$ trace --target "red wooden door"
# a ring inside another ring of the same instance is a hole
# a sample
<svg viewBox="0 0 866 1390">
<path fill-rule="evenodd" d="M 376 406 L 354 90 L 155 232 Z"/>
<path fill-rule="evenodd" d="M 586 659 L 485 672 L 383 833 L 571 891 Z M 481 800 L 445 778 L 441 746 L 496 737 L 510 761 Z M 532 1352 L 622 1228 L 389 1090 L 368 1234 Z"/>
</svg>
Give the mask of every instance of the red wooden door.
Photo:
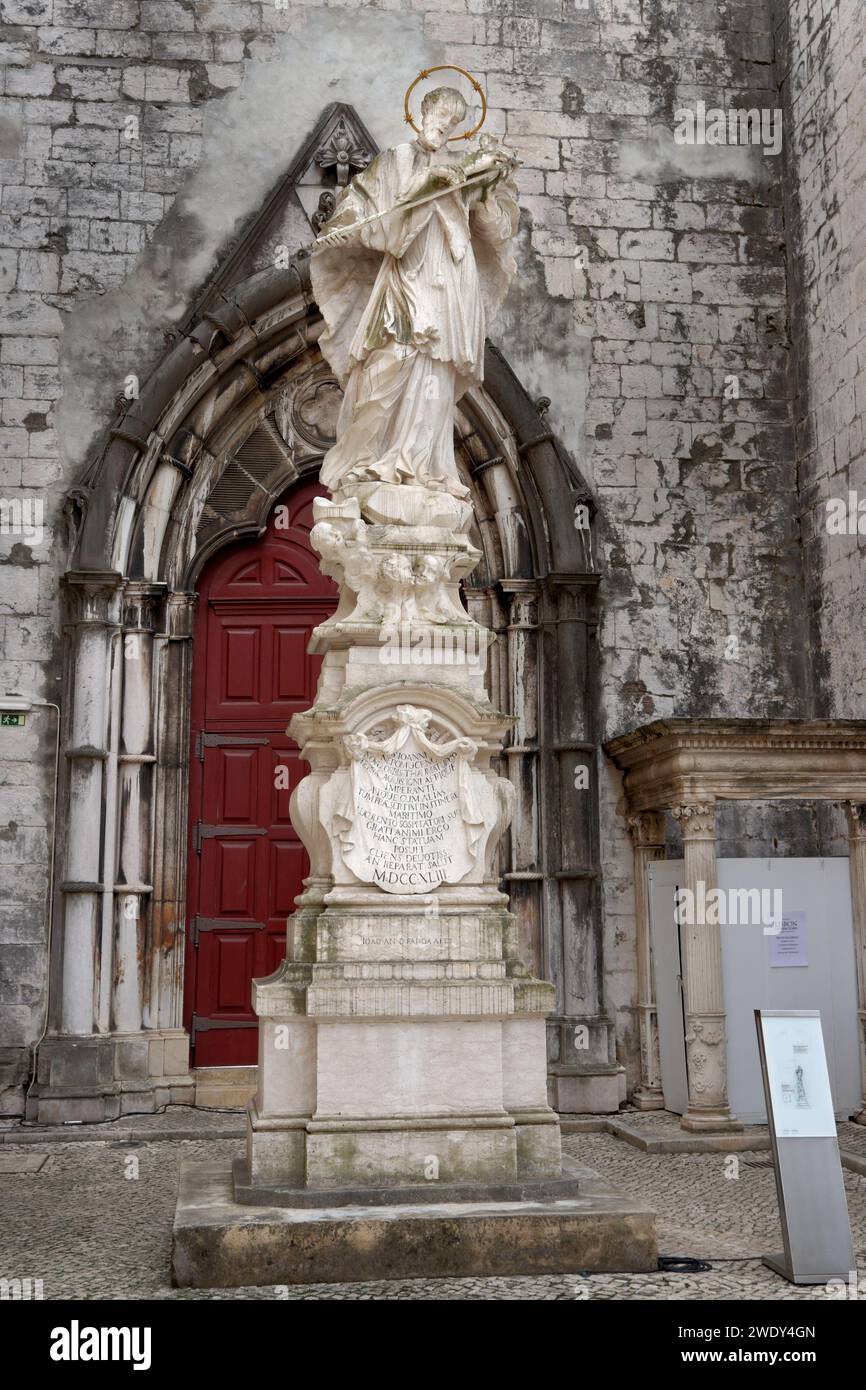
<svg viewBox="0 0 866 1390">
<path fill-rule="evenodd" d="M 255 542 L 236 545 L 218 553 L 201 574 L 193 656 L 193 677 L 186 1011 L 195 1066 L 249 1065 L 257 1061 L 256 1020 L 251 1007 L 251 980 L 272 973 L 286 951 L 286 922 L 310 865 L 289 818 L 290 792 L 308 769 L 285 730 L 290 716 L 313 703 L 321 659 L 306 654 L 311 630 L 335 609 L 337 587 L 321 574 L 309 542 L 313 499 L 326 493 L 317 483 L 306 483 L 287 493 L 273 510 L 265 534 Z"/>
</svg>

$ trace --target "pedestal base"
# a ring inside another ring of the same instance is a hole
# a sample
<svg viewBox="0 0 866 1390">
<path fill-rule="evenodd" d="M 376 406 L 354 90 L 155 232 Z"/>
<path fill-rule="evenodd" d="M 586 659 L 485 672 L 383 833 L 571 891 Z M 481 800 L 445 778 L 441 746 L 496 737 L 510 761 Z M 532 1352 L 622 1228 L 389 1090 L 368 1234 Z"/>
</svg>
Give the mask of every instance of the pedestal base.
<svg viewBox="0 0 866 1390">
<path fill-rule="evenodd" d="M 189 1067 L 189 1037 L 181 1028 L 149 1032 L 92 1036 L 49 1035 L 40 1047 L 37 1079 L 27 1102 L 26 1119 L 41 1124 L 100 1123 L 131 1114 L 155 1113 L 165 1106 L 175 1104 L 194 1105 L 196 1088 Z"/>
<path fill-rule="evenodd" d="M 439 1205 L 455 1202 L 503 1202 L 553 1200 L 577 1197 L 579 1189 L 578 1180 L 563 1163 L 563 1177 L 534 1179 L 494 1185 L 480 1181 L 455 1183 L 429 1182 L 423 1185 L 399 1187 L 361 1187 L 320 1190 L 292 1187 L 279 1183 L 267 1184 L 251 1180 L 247 1161 L 239 1157 L 232 1165 L 234 1201 L 244 1206 L 271 1206 L 312 1209 L 354 1206 Z"/>
<path fill-rule="evenodd" d="M 419 1277 L 459 1277 L 630 1271 L 653 1272 L 658 1265 L 653 1213 L 610 1188 L 591 1169 L 573 1168 L 568 1176 L 578 1181 L 579 1196 L 558 1200 L 433 1202 L 398 1205 L 327 1207 L 325 1193 L 320 1208 L 250 1207 L 234 1201 L 231 1167 L 227 1164 L 183 1163 L 173 1236 L 172 1270 L 177 1287 L 239 1287 L 276 1284 L 334 1283 Z"/>
<path fill-rule="evenodd" d="M 684 1131 L 699 1133 L 740 1133 L 743 1129 L 743 1122 L 726 1111 L 704 1112 L 687 1111 L 681 1118 L 681 1127 Z"/>
</svg>

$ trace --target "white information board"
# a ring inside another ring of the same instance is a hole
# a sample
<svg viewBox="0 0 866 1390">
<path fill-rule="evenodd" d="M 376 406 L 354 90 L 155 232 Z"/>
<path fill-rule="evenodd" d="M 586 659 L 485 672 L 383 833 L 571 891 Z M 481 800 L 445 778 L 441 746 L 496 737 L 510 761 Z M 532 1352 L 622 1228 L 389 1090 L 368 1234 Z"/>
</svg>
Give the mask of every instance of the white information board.
<svg viewBox="0 0 866 1390">
<path fill-rule="evenodd" d="M 769 1014 L 762 1019 L 769 1088 L 772 1100 L 775 1129 L 778 1138 L 801 1137 L 836 1137 L 836 1127 L 830 1083 L 819 1016 L 802 1014 L 782 1015 Z"/>
<path fill-rule="evenodd" d="M 755 1010 L 757 1040 L 768 1116 L 784 1249 L 779 1255 L 764 1255 L 764 1263 L 795 1284 L 820 1284 L 832 1278 L 848 1279 L 856 1268 L 819 1010 Z"/>
</svg>

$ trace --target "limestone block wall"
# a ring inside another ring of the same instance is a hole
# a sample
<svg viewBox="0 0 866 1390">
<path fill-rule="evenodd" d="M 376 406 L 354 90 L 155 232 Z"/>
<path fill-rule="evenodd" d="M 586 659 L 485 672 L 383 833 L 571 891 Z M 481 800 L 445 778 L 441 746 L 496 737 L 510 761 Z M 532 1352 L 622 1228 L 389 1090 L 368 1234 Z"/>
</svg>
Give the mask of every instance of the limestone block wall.
<svg viewBox="0 0 866 1390">
<path fill-rule="evenodd" d="M 673 137 L 679 108 L 778 106 L 771 0 L 383 0 L 378 6 L 235 0 L 1 0 L 0 51 L 5 83 L 0 109 L 0 414 L 0 498 L 34 506 L 0 536 L 0 688 L 54 696 L 61 674 L 58 584 L 69 550 L 63 498 L 83 477 L 130 376 L 143 380 L 172 340 L 196 292 L 286 167 L 324 107 L 337 98 L 354 105 L 381 145 L 403 138 L 402 91 L 420 68 L 447 61 L 467 67 L 486 81 L 492 129 L 506 134 L 522 155 L 519 279 L 492 336 L 528 388 L 552 399 L 548 419 L 576 460 L 600 502 L 596 560 L 603 573 L 597 671 L 604 737 L 662 715 L 800 713 L 814 656 L 786 616 L 805 607 L 788 371 L 784 159 L 753 145 L 682 145 Z M 53 745 L 50 715 L 37 714 L 23 732 L 0 729 L 0 1086 L 20 1074 L 24 1047 L 40 1034 L 46 981 L 44 897 L 49 845 Z M 606 983 L 623 1057 L 633 1074 L 636 1044 L 631 857 L 611 772 L 602 768 Z M 838 654 L 825 677 L 851 689 L 856 659 Z M 799 45 L 808 50 L 807 4 L 793 1 Z M 834 112 L 840 148 L 852 149 L 844 103 Z M 854 17 L 855 0 L 838 0 L 840 16 Z M 792 833 L 805 843 L 813 830 L 800 820 Z"/>
<path fill-rule="evenodd" d="M 810 612 L 814 634 L 813 699 L 816 714 L 862 718 L 866 701 L 866 667 L 863 642 L 866 575 L 862 554 L 866 529 L 866 125 L 866 16 L 861 0 L 794 0 L 776 7 L 777 46 L 787 125 L 792 133 L 787 145 L 786 216 L 791 277 L 791 314 L 799 329 L 794 339 L 796 447 Z"/>
</svg>

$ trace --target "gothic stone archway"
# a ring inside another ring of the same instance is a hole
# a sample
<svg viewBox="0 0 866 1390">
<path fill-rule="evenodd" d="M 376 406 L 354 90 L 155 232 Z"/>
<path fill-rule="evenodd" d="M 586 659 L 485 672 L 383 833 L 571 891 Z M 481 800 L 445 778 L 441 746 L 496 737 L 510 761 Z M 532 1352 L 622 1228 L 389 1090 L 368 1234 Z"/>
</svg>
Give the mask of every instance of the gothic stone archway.
<svg viewBox="0 0 866 1390">
<path fill-rule="evenodd" d="M 30 1110 L 42 1120 L 95 1119 L 193 1098 L 188 1036 L 182 1025 L 189 767 L 189 720 L 197 578 L 208 559 L 225 545 L 261 534 L 274 501 L 296 480 L 314 477 L 331 438 L 338 389 L 315 344 L 323 326 L 310 292 L 308 259 L 294 258 L 286 269 L 270 267 L 204 294 L 200 311 L 110 434 L 108 444 L 70 500 L 78 526 L 65 585 L 67 652 L 64 711 L 66 777 L 58 895 L 49 1034 L 43 1045 Z M 593 651 L 597 576 L 592 572 L 588 533 L 573 527 L 574 503 L 590 501 L 582 481 L 501 355 L 488 347 L 485 386 L 462 400 L 455 428 L 461 472 L 473 495 L 481 560 L 466 597 L 474 614 L 498 635 L 490 663 L 491 698 L 517 720 L 504 759 L 518 795 L 515 821 L 502 850 L 502 874 L 521 924 L 523 957 L 557 985 L 557 1012 L 549 1024 L 552 1101 L 562 1110 L 615 1109 L 620 1095 L 611 1021 L 604 1015 L 598 883 Z M 573 795 L 576 766 L 586 767 L 589 793 Z"/>
</svg>

